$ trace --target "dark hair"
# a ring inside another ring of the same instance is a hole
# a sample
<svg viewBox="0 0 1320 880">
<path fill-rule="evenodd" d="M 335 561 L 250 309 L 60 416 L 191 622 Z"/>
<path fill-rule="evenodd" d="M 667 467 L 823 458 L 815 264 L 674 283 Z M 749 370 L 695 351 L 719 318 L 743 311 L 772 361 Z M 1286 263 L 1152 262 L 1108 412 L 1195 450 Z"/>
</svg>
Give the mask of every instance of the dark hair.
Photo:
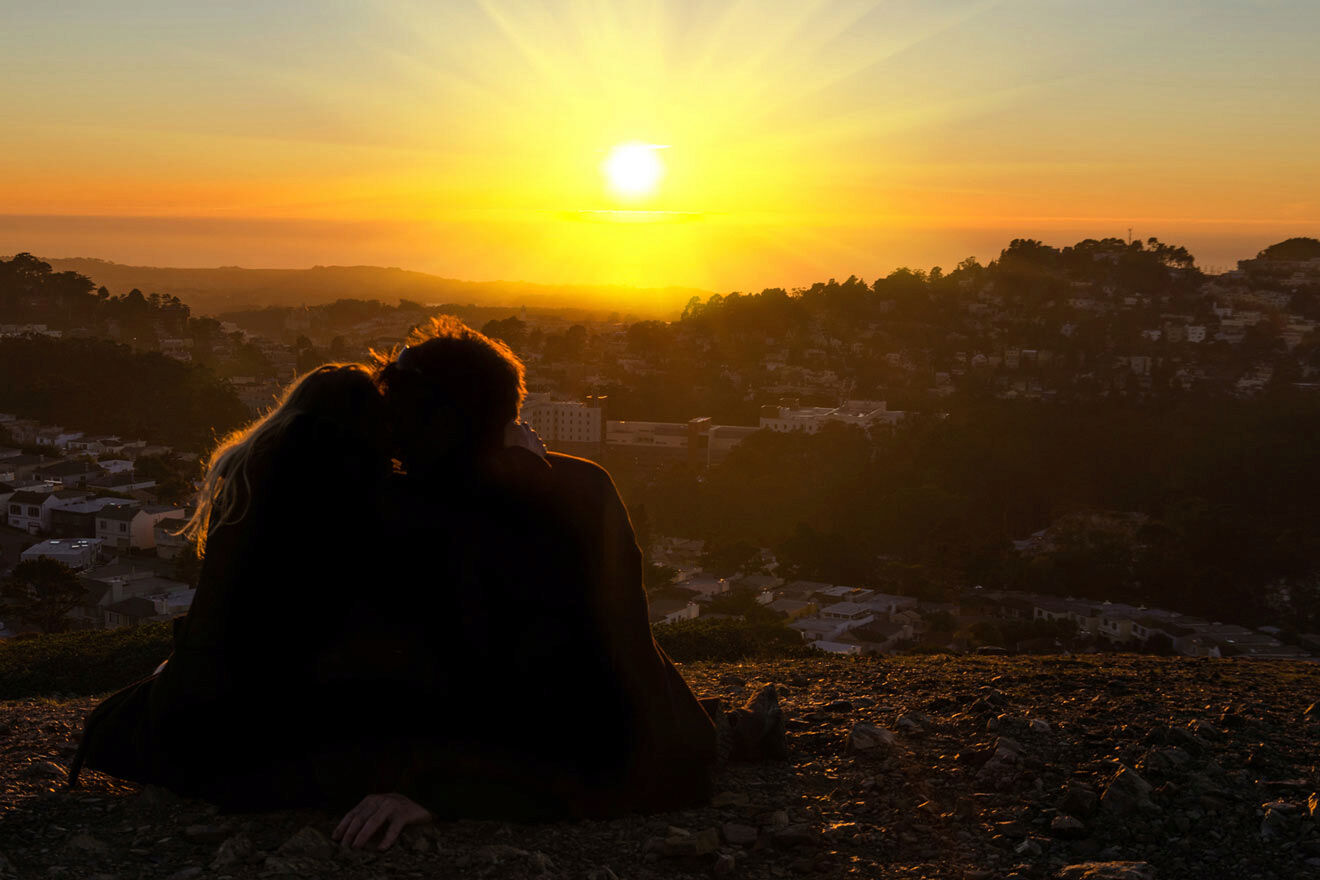
<svg viewBox="0 0 1320 880">
<path fill-rule="evenodd" d="M 489 338 L 451 316 L 439 316 L 411 331 L 406 345 L 387 354 L 374 353 L 376 382 L 385 396 L 395 432 L 400 459 L 409 470 L 449 461 L 464 462 L 502 445 L 504 425 L 516 418 L 526 393 L 523 364 L 503 342 Z"/>
</svg>

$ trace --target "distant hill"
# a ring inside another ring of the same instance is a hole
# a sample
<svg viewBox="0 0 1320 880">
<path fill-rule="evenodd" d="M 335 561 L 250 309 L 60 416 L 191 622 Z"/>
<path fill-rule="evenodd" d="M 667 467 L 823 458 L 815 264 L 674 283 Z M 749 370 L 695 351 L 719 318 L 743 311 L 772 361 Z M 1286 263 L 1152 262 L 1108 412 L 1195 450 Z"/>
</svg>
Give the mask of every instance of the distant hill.
<svg viewBox="0 0 1320 880">
<path fill-rule="evenodd" d="M 555 308 L 581 308 L 646 317 L 675 318 L 692 296 L 708 297 L 711 292 L 692 288 L 638 288 L 614 286 L 556 285 L 501 281 L 481 282 L 457 280 L 405 269 L 368 266 L 316 266 L 308 269 L 186 268 L 131 266 L 93 258 L 43 258 L 57 271 L 75 271 L 108 288 L 113 295 L 134 289 L 178 296 L 197 313 L 213 314 L 255 307 L 317 305 L 344 299 L 378 300 L 390 303 L 402 298 L 425 304 L 461 304 Z"/>
</svg>

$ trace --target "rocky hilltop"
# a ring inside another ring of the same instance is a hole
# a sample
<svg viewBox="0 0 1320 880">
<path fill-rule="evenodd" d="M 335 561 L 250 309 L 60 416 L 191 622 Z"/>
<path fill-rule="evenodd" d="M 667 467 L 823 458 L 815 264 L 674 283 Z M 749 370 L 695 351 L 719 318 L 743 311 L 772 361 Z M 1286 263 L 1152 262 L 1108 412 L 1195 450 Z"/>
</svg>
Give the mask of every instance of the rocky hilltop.
<svg viewBox="0 0 1320 880">
<path fill-rule="evenodd" d="M 91 878 L 415 878 L 428 877 L 557 878 L 743 877 L 1000 878 L 1286 878 L 1320 875 L 1320 780 L 1318 771 L 1320 664 L 1128 657 L 932 657 L 770 661 L 734 665 L 692 664 L 683 670 L 700 693 L 739 701 L 767 681 L 779 687 L 788 717 L 792 757 L 788 763 L 733 766 L 721 774 L 714 803 L 704 808 L 611 821 L 535 826 L 460 821 L 411 831 L 386 854 L 344 851 L 327 839 L 337 817 L 308 811 L 223 816 L 207 805 L 87 773 L 82 791 L 62 792 L 62 777 L 91 697 L 0 702 L 0 876 Z M 552 719 L 529 719 L 527 736 Z"/>
</svg>

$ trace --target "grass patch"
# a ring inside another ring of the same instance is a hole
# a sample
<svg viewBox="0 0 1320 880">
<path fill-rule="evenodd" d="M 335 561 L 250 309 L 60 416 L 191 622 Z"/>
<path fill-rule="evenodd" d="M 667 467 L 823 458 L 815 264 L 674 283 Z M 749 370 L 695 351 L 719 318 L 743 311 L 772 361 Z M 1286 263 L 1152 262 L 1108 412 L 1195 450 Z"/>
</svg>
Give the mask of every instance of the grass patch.
<svg viewBox="0 0 1320 880">
<path fill-rule="evenodd" d="M 171 622 L 149 622 L 137 626 L 110 630 L 93 630 L 0 641 L 0 700 L 17 699 L 51 695 L 80 696 L 115 690 L 151 673 L 158 664 L 169 656 L 172 646 Z"/>
</svg>

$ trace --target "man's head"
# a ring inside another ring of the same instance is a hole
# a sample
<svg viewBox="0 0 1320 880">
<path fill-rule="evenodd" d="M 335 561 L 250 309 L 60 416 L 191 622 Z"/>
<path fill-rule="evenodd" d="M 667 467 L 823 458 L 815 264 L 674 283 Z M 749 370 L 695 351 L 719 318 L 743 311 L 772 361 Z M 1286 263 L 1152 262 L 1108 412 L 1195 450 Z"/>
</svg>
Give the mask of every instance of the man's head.
<svg viewBox="0 0 1320 880">
<path fill-rule="evenodd" d="M 504 425 L 516 418 L 526 393 L 523 364 L 504 343 L 487 337 L 450 316 L 438 317 L 412 331 L 405 347 L 388 355 L 376 355 L 376 378 L 389 406 L 401 462 L 411 471 L 421 471 L 471 460 L 502 445 Z"/>
</svg>

